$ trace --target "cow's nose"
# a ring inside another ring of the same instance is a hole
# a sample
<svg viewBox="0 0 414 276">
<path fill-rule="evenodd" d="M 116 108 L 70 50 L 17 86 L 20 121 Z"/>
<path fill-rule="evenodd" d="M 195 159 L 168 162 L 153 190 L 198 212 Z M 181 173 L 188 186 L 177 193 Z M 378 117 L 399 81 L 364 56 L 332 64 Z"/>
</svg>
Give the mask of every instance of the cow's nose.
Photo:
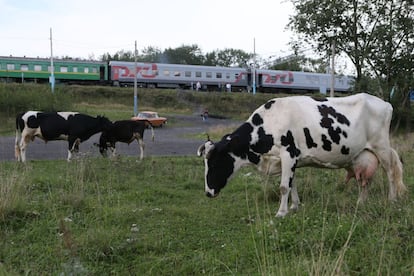
<svg viewBox="0 0 414 276">
<path fill-rule="evenodd" d="M 211 198 L 215 197 L 209 192 L 206 192 L 206 196 L 210 198 Z"/>
</svg>

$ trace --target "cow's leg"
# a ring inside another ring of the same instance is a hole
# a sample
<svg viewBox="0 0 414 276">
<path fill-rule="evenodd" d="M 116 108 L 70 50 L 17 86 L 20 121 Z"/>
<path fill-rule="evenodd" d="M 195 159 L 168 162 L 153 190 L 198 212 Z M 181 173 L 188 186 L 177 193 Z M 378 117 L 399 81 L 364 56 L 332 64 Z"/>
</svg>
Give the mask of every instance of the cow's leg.
<svg viewBox="0 0 414 276">
<path fill-rule="evenodd" d="M 282 168 L 281 177 L 280 189 L 281 195 L 281 200 L 279 209 L 275 217 L 284 217 L 288 212 L 288 202 L 289 192 L 291 191 L 294 176 L 295 166 L 295 160 L 291 158 L 289 152 L 281 153 L 281 170 Z M 293 197 L 298 197 L 297 195 L 296 186 L 295 189 Z M 293 202 L 293 204 L 298 204 L 298 199 L 297 202 Z"/>
<path fill-rule="evenodd" d="M 26 160 L 26 150 L 27 146 L 32 138 L 28 135 L 25 133 L 23 133 L 20 142 L 20 147 L 19 145 L 20 150 L 21 162 L 25 162 Z"/>
<path fill-rule="evenodd" d="M 20 144 L 19 146 L 21 139 L 21 133 L 20 131 L 16 129 L 15 147 L 15 157 L 20 163 L 21 159 L 21 157 Z"/>
<path fill-rule="evenodd" d="M 389 196 L 388 196 L 390 200 L 395 200 L 397 196 L 401 196 L 406 190 L 402 177 L 403 177 L 403 167 L 398 155 L 396 151 L 390 147 L 390 148 L 385 149 L 377 151 L 376 153 L 387 175 L 389 182 Z"/>
<path fill-rule="evenodd" d="M 72 153 L 74 152 L 78 152 L 79 148 L 80 140 L 79 138 L 75 139 L 73 139 L 69 137 L 68 141 L 69 145 L 68 150 L 68 155 L 67 160 L 68 162 L 71 161 L 72 157 Z"/>
<path fill-rule="evenodd" d="M 111 151 L 111 156 L 113 159 L 116 155 L 116 150 L 115 143 L 114 143 L 109 146 L 109 147 Z"/>
<path fill-rule="evenodd" d="M 138 142 L 140 149 L 140 160 L 142 160 L 144 156 L 144 150 L 145 146 L 144 142 L 142 138 L 138 138 Z"/>
<path fill-rule="evenodd" d="M 300 202 L 297 190 L 297 187 L 294 181 L 292 181 L 291 184 L 291 195 L 292 203 L 289 210 L 296 211 L 299 207 Z"/>
</svg>

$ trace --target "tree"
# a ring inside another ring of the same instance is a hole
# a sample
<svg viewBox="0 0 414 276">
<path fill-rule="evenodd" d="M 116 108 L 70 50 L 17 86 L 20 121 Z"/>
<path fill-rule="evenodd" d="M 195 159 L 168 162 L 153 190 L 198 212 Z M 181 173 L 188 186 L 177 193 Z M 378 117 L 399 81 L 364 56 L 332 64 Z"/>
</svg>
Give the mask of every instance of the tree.
<svg viewBox="0 0 414 276">
<path fill-rule="evenodd" d="M 398 43 L 393 44 L 397 47 L 381 47 L 380 41 L 384 42 L 384 39 L 379 39 L 378 35 L 384 38 L 407 38 L 406 31 L 411 32 L 411 38 L 412 40 L 413 8 L 413 0 L 339 0 L 335 1 L 327 0 L 291 0 L 297 13 L 290 18 L 289 27 L 296 32 L 306 42 L 314 46 L 318 52 L 327 55 L 331 54 L 331 45 L 335 42 L 335 48 L 337 53 L 345 53 L 354 65 L 357 73 L 356 79 L 357 83 L 361 80 L 363 74 L 373 69 L 373 64 L 379 65 L 372 60 L 387 60 L 388 63 L 394 54 L 402 50 L 403 45 Z M 384 24 L 389 24 L 402 26 L 399 28 L 384 28 Z M 398 19 L 398 23 L 393 21 Z"/>
<path fill-rule="evenodd" d="M 323 59 L 315 59 L 307 57 L 304 55 L 293 55 L 285 58 L 280 58 L 276 59 L 269 63 L 267 67 L 274 70 L 286 70 L 295 71 L 312 72 L 325 73 L 327 64 Z"/>
<path fill-rule="evenodd" d="M 186 45 L 183 45 L 174 49 L 170 48 L 164 50 L 162 57 L 160 62 L 165 63 L 178 64 L 182 64 L 201 65 L 204 61 L 204 57 L 202 53 L 200 48 L 195 44 L 190 46 Z"/>
<path fill-rule="evenodd" d="M 162 58 L 162 52 L 159 48 L 151 46 L 148 46 L 142 50 L 142 53 L 138 58 L 139 61 L 152 63 L 153 62 L 160 62 Z"/>
<path fill-rule="evenodd" d="M 253 58 L 253 54 L 249 54 L 242 50 L 229 48 L 222 50 L 217 50 L 206 54 L 205 65 L 217 66 L 230 67 L 245 67 L 248 62 Z"/>
</svg>

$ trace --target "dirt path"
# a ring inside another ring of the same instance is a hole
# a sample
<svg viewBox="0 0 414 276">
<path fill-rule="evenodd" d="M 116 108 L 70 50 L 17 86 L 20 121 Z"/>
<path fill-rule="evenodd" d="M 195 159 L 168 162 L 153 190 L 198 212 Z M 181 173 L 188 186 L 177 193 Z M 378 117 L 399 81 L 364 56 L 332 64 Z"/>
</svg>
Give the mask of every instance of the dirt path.
<svg viewBox="0 0 414 276">
<path fill-rule="evenodd" d="M 144 135 L 145 149 L 145 156 L 172 156 L 195 155 L 198 147 L 205 139 L 186 138 L 192 134 L 197 134 L 207 132 L 209 128 L 218 125 L 229 125 L 236 122 L 230 120 L 210 118 L 206 121 L 202 121 L 200 115 L 176 115 L 172 117 L 177 123 L 178 127 L 168 126 L 154 129 L 155 137 L 155 141 L 151 142 L 151 134 L 150 130 L 146 130 Z M 51 160 L 60 159 L 66 159 L 68 143 L 65 141 L 53 141 L 46 143 L 39 139 L 35 139 L 35 141 L 31 142 L 28 146 L 26 154 L 27 160 L 36 160 L 47 159 Z M 0 137 L 0 160 L 15 160 L 14 153 L 14 147 L 15 137 Z M 99 134 L 92 136 L 92 137 L 80 145 L 80 155 L 99 156 L 99 151 L 93 144 L 99 141 Z M 129 145 L 122 143 L 117 143 L 117 153 L 121 155 L 132 156 L 139 156 L 139 148 L 137 143 L 134 142 Z"/>
</svg>

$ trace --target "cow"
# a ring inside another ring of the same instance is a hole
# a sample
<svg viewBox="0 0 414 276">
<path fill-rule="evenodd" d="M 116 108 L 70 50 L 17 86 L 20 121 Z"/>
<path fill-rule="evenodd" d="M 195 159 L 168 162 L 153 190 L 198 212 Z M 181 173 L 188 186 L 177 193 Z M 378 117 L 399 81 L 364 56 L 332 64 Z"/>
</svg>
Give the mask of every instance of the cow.
<svg viewBox="0 0 414 276">
<path fill-rule="evenodd" d="M 137 140 L 140 148 L 140 159 L 142 160 L 144 156 L 144 146 L 145 146 L 143 141 L 145 128 L 151 128 L 152 134 L 152 140 L 154 140 L 154 132 L 151 123 L 147 120 L 134 121 L 132 120 L 123 120 L 119 121 L 115 121 L 110 128 L 102 132 L 99 140 L 99 144 L 94 144 L 99 147 L 100 153 L 105 157 L 107 156 L 107 152 L 108 146 L 110 149 L 114 158 L 116 150 L 115 146 L 116 142 L 121 142 L 129 144 L 135 140 Z"/>
<path fill-rule="evenodd" d="M 390 104 L 374 96 L 364 93 L 343 97 L 317 99 L 307 96 L 295 96 L 271 99 L 254 111 L 248 119 L 232 133 L 224 136 L 220 141 L 215 143 L 209 139 L 197 149 L 197 156 L 204 156 L 205 170 L 205 192 L 208 197 L 216 197 L 234 173 L 244 165 L 256 165 L 260 171 L 269 174 L 281 174 L 280 185 L 281 201 L 276 217 L 284 217 L 288 212 L 288 198 L 290 191 L 292 201 L 291 210 L 297 210 L 300 202 L 294 181 L 295 169 L 303 167 L 345 168 L 353 171 L 353 165 L 359 160 L 371 160 L 371 158 L 363 158 L 360 154 L 372 153 L 380 163 L 387 174 L 389 185 L 389 199 L 394 200 L 399 196 L 403 195 L 406 190 L 403 180 L 403 168 L 397 152 L 390 146 L 389 133 L 390 125 L 393 109 Z"/>
<path fill-rule="evenodd" d="M 16 122 L 15 156 L 19 162 L 26 162 L 26 150 L 28 143 L 38 137 L 46 142 L 56 140 L 64 140 L 68 141 L 68 152 L 67 161 L 71 160 L 73 152 L 78 152 L 80 143 L 88 139 L 93 135 L 110 127 L 112 123 L 109 119 L 103 116 L 92 117 L 88 115 L 75 112 L 54 112 L 28 111 L 17 115 Z"/>
</svg>

